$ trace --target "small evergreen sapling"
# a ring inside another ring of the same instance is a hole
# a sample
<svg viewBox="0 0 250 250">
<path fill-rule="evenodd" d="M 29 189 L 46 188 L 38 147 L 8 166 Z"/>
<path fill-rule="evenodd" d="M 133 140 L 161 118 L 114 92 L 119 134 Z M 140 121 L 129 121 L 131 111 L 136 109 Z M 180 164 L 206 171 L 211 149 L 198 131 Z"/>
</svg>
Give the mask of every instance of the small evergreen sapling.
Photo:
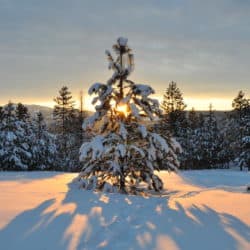
<svg viewBox="0 0 250 250">
<path fill-rule="evenodd" d="M 79 175 L 75 180 L 81 187 L 89 189 L 126 193 L 136 193 L 143 188 L 159 191 L 163 188 L 163 184 L 160 178 L 155 174 L 155 170 L 164 169 L 175 170 L 179 164 L 175 153 L 180 147 L 178 143 L 171 137 L 165 138 L 156 133 L 148 130 L 144 124 L 146 119 L 154 120 L 160 113 L 158 100 L 148 97 L 155 92 L 150 86 L 143 84 L 137 84 L 128 79 L 134 68 L 134 57 L 131 50 L 127 44 L 127 39 L 120 37 L 117 41 L 113 48 L 118 58 L 113 58 L 110 52 L 106 51 L 109 63 L 109 68 L 114 71 L 113 76 L 105 83 L 96 83 L 91 86 L 89 90 L 90 95 L 95 94 L 96 96 L 91 103 L 95 106 L 96 111 L 94 115 L 85 120 L 83 124 L 84 129 L 94 130 L 96 134 L 91 141 L 85 143 L 81 146 L 80 153 L 80 159 L 84 165 Z"/>
</svg>

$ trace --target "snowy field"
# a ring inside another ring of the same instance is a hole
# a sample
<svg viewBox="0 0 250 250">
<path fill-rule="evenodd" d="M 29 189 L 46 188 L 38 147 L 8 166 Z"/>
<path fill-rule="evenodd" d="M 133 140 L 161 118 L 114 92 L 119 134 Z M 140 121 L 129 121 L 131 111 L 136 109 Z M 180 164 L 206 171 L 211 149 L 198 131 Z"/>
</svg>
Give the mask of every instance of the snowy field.
<svg viewBox="0 0 250 250">
<path fill-rule="evenodd" d="M 162 197 L 139 197 L 114 194 L 103 194 L 80 190 L 67 186 L 76 174 L 49 172 L 0 172 L 0 250 L 62 250 L 113 249 L 118 250 L 122 249 L 135 250 L 140 249 L 175 250 L 179 249 L 202 250 L 211 250 L 250 249 L 250 193 L 246 193 L 246 185 L 250 183 L 250 173 L 224 170 L 215 170 L 191 171 L 181 172 L 177 175 L 164 172 L 160 174 L 164 181 L 166 190 Z"/>
</svg>

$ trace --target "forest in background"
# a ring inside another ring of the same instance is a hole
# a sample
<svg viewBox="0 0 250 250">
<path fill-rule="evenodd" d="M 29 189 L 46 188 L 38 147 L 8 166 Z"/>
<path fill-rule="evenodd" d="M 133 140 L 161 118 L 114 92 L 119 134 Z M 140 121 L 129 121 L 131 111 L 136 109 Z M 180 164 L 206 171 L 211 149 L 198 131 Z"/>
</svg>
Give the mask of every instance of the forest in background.
<svg viewBox="0 0 250 250">
<path fill-rule="evenodd" d="M 89 116 L 89 112 L 85 111 L 83 105 L 83 96 L 80 94 L 80 107 L 76 108 L 75 102 L 68 87 L 64 86 L 59 91 L 58 97 L 54 98 L 55 106 L 51 115 L 48 110 L 35 111 L 38 106 L 31 106 L 31 113 L 27 106 L 21 103 L 15 104 L 10 102 L 0 108 L 0 170 L 46 170 L 79 171 L 82 167 L 84 163 L 79 161 L 79 149 L 84 141 L 92 137 L 91 132 L 82 130 L 82 124 L 85 118 Z M 187 110 L 184 101 L 182 93 L 175 82 L 171 82 L 166 89 L 161 106 L 162 114 L 153 124 L 145 119 L 145 122 L 150 129 L 164 135 L 169 133 L 175 137 L 182 147 L 182 152 L 179 152 L 178 157 L 180 161 L 180 168 L 185 169 L 194 169 L 227 168 L 232 166 L 242 169 L 250 169 L 250 102 L 243 91 L 240 91 L 232 101 L 232 111 L 220 112 L 213 110 L 212 104 L 209 105 L 209 111 L 196 111 L 195 109 Z"/>
</svg>

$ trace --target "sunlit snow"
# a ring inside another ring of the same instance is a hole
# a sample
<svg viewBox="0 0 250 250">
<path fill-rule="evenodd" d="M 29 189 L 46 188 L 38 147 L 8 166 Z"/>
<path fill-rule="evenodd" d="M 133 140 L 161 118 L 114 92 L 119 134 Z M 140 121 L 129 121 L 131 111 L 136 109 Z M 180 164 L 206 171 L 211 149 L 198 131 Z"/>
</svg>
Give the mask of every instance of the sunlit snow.
<svg viewBox="0 0 250 250">
<path fill-rule="evenodd" d="M 76 189 L 74 185 L 68 185 L 77 174 L 50 172 L 1 172 L 0 177 L 0 249 L 7 250 L 32 250 L 45 249 L 49 250 L 104 249 L 155 249 L 159 250 L 194 249 L 210 250 L 239 249 L 250 250 L 250 193 L 246 192 L 246 187 L 250 182 L 250 173 L 224 170 L 206 171 L 191 171 L 181 172 L 177 175 L 173 173 L 164 172 L 160 174 L 164 182 L 165 190 L 161 196 L 143 197 L 115 194 L 99 193 Z"/>
</svg>

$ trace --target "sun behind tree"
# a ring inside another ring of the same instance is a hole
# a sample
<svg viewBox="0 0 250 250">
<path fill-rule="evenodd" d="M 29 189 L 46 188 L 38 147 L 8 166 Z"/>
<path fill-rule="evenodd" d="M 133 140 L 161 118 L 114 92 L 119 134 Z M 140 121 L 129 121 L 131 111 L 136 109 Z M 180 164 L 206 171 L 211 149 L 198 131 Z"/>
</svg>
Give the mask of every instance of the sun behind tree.
<svg viewBox="0 0 250 250">
<path fill-rule="evenodd" d="M 96 94 L 91 104 L 95 105 L 96 113 L 84 121 L 83 128 L 94 131 L 96 135 L 91 141 L 83 144 L 80 150 L 80 159 L 85 164 L 79 175 L 75 180 L 81 187 L 89 189 L 126 193 L 132 193 L 136 194 L 142 190 L 149 189 L 153 189 L 159 192 L 163 187 L 163 183 L 154 171 L 162 169 L 175 169 L 179 164 L 175 153 L 180 147 L 178 143 L 172 138 L 168 137 L 165 138 L 153 132 L 148 130 L 144 124 L 146 119 L 154 120 L 161 113 L 158 100 L 148 97 L 155 92 L 150 86 L 143 84 L 137 84 L 127 78 L 134 69 L 134 57 L 131 50 L 127 44 L 127 39 L 120 37 L 117 41 L 113 48 L 118 58 L 114 59 L 109 51 L 105 51 L 109 62 L 109 68 L 114 71 L 112 77 L 108 80 L 106 84 L 100 83 L 96 83 L 91 86 L 89 90 L 89 95 Z"/>
</svg>

